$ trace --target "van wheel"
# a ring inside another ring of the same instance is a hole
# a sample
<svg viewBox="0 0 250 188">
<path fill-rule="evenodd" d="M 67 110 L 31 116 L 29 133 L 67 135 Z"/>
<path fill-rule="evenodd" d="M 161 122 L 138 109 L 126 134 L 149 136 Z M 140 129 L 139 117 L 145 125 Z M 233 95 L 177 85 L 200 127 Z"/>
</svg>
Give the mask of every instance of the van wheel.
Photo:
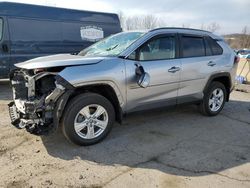
<svg viewBox="0 0 250 188">
<path fill-rule="evenodd" d="M 202 102 L 199 107 L 202 114 L 209 116 L 214 116 L 218 114 L 223 109 L 225 102 L 227 94 L 225 86 L 221 83 L 219 82 L 212 82 L 209 87 L 204 93 L 203 101 Z"/>
<path fill-rule="evenodd" d="M 62 126 L 63 132 L 66 138 L 70 141 L 78 145 L 91 145 L 99 142 L 107 136 L 111 129 L 115 119 L 115 112 L 113 106 L 109 100 L 102 96 L 98 94 L 92 93 L 86 93 L 77 96 L 72 100 L 69 103 L 65 109 L 65 112 L 63 116 L 62 122 Z"/>
</svg>

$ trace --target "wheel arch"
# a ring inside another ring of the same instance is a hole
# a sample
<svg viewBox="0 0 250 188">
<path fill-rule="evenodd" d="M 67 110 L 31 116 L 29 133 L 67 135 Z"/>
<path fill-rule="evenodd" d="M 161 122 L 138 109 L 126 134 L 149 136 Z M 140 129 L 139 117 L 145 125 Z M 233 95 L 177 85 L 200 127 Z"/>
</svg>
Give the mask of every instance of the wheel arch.
<svg viewBox="0 0 250 188">
<path fill-rule="evenodd" d="M 93 84 L 91 85 L 86 85 L 78 87 L 75 88 L 75 89 L 65 93 L 65 97 L 62 97 L 62 102 L 60 101 L 57 102 L 59 103 L 63 103 L 63 105 L 58 105 L 61 106 L 60 112 L 61 113 L 56 115 L 56 119 L 53 119 L 56 121 L 57 119 L 58 123 L 59 123 L 62 117 L 62 115 L 64 112 L 65 108 L 70 101 L 75 97 L 80 94 L 89 92 L 92 93 L 96 93 L 101 95 L 108 99 L 112 104 L 114 108 L 115 112 L 115 117 L 117 122 L 122 123 L 123 111 L 120 104 L 121 104 L 121 101 L 119 101 L 118 97 L 113 87 L 108 84 Z M 58 107 L 57 109 L 54 111 L 57 111 Z"/>
<path fill-rule="evenodd" d="M 207 83 L 203 91 L 203 92 L 207 92 L 206 91 L 211 83 L 215 81 L 222 83 L 225 86 L 227 93 L 226 101 L 229 101 L 230 94 L 232 86 L 232 82 L 230 73 L 224 72 L 222 73 L 218 73 L 211 75 L 207 82 Z"/>
</svg>

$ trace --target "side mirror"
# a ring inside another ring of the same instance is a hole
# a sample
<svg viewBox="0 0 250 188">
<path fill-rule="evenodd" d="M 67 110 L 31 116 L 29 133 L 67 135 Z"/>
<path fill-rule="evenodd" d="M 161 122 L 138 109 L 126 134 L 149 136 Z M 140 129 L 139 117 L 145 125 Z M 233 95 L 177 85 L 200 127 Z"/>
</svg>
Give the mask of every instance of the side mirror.
<svg viewBox="0 0 250 188">
<path fill-rule="evenodd" d="M 146 72 L 143 73 L 145 74 L 142 74 L 139 78 L 137 82 L 138 85 L 143 88 L 147 88 L 149 86 L 150 82 L 150 75 Z"/>
<path fill-rule="evenodd" d="M 150 82 L 150 75 L 146 72 L 145 72 L 144 68 L 140 65 L 139 64 L 135 64 L 136 68 L 135 72 L 137 77 L 137 83 L 140 87 L 145 88 L 149 86 Z"/>
</svg>

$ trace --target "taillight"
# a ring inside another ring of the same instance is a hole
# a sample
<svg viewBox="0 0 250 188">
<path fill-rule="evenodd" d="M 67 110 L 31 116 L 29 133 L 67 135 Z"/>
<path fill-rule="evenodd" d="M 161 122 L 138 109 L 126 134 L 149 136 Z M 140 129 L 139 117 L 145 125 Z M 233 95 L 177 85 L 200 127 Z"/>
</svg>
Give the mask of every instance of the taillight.
<svg viewBox="0 0 250 188">
<path fill-rule="evenodd" d="M 234 59 L 234 64 L 241 62 L 240 61 L 240 57 L 236 55 Z"/>
</svg>

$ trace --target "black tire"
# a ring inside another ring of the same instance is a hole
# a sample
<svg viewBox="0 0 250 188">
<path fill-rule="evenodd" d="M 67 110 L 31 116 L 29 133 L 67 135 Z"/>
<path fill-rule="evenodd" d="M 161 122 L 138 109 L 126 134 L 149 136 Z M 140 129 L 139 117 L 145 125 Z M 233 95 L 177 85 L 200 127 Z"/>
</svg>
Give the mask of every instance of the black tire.
<svg viewBox="0 0 250 188">
<path fill-rule="evenodd" d="M 63 133 L 67 139 L 75 144 L 83 146 L 95 144 L 99 142 L 105 138 L 111 130 L 113 124 L 115 120 L 115 113 L 114 108 L 110 101 L 104 97 L 98 94 L 92 93 L 85 93 L 79 95 L 72 99 L 66 107 L 62 118 L 62 129 Z M 102 133 L 98 136 L 92 139 L 85 139 L 79 136 L 76 132 L 74 126 L 75 119 L 80 110 L 86 106 L 91 105 L 91 104 L 95 104 L 100 105 L 105 109 L 108 115 L 108 123 L 106 127 Z"/>
<path fill-rule="evenodd" d="M 204 93 L 204 95 L 203 100 L 199 106 L 200 111 L 203 115 L 210 116 L 215 116 L 220 113 L 220 112 L 223 108 L 227 97 L 227 92 L 225 86 L 220 82 L 215 81 L 210 84 L 210 85 L 206 90 Z M 222 104 L 218 110 L 214 111 L 211 110 L 209 106 L 209 100 L 212 94 L 212 92 L 216 90 L 217 89 L 221 89 L 223 91 L 224 97 Z"/>
</svg>

